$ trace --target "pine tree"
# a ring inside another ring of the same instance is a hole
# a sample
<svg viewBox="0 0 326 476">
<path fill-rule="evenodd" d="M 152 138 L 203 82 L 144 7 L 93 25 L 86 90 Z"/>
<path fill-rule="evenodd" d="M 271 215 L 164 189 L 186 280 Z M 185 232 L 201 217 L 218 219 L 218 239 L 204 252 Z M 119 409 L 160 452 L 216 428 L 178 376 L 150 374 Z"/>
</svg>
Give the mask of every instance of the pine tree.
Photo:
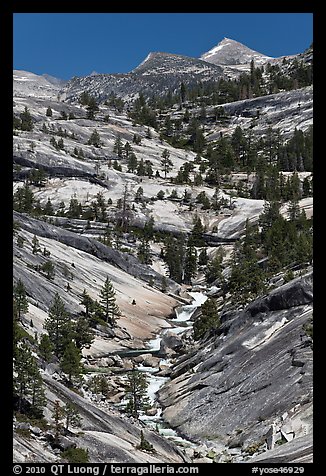
<svg viewBox="0 0 326 476">
<path fill-rule="evenodd" d="M 54 211 L 52 203 L 49 197 L 47 201 L 47 202 L 44 208 L 44 214 L 47 215 L 52 216 L 54 215 Z"/>
<path fill-rule="evenodd" d="M 74 339 L 76 346 L 80 351 L 83 347 L 89 348 L 94 340 L 94 333 L 91 329 L 89 319 L 86 317 L 79 317 L 76 322 L 74 328 Z"/>
<path fill-rule="evenodd" d="M 63 409 L 63 413 L 65 417 L 65 430 L 68 431 L 70 426 L 79 426 L 81 422 L 81 419 L 79 415 L 77 407 L 71 403 L 67 403 L 64 407 Z"/>
<path fill-rule="evenodd" d="M 192 283 L 191 282 L 191 279 L 196 275 L 197 269 L 197 252 L 194 246 L 193 245 L 189 245 L 189 241 L 187 246 L 185 254 L 184 275 L 184 282 L 188 284 Z"/>
<path fill-rule="evenodd" d="M 205 303 L 200 306 L 201 314 L 195 321 L 193 327 L 194 335 L 194 339 L 197 340 L 201 339 L 207 331 L 218 329 L 220 325 L 220 320 L 218 314 L 216 300 L 212 298 L 208 298 Z"/>
<path fill-rule="evenodd" d="M 24 111 L 20 114 L 21 124 L 21 130 L 26 131 L 32 131 L 33 127 L 33 123 L 31 115 L 27 107 L 28 106 L 25 106 Z"/>
<path fill-rule="evenodd" d="M 69 384 L 72 384 L 72 377 L 78 378 L 83 370 L 83 366 L 81 363 L 81 358 L 82 356 L 80 351 L 74 342 L 70 341 L 66 346 L 62 354 L 60 362 L 60 367 L 63 372 L 68 375 L 68 380 Z"/>
<path fill-rule="evenodd" d="M 57 143 L 57 149 L 60 150 L 64 150 L 65 147 L 64 142 L 62 137 L 61 136 Z"/>
<path fill-rule="evenodd" d="M 123 148 L 122 141 L 120 136 L 117 136 L 117 137 L 114 144 L 113 152 L 119 156 L 117 157 L 122 157 L 123 155 Z"/>
<path fill-rule="evenodd" d="M 55 266 L 49 259 L 42 264 L 41 269 L 46 275 L 47 279 L 52 280 L 54 279 L 55 273 Z"/>
<path fill-rule="evenodd" d="M 172 235 L 168 235 L 164 243 L 164 249 L 163 258 L 167 265 L 169 270 L 169 277 L 176 281 L 176 282 L 181 283 L 183 279 L 184 269 L 184 261 L 185 251 L 184 240 L 183 236 L 178 239 L 174 238 Z"/>
<path fill-rule="evenodd" d="M 205 248 L 203 248 L 199 254 L 198 259 L 198 265 L 203 266 L 207 265 L 208 260 L 207 249 Z"/>
<path fill-rule="evenodd" d="M 101 146 L 101 141 L 100 136 L 97 130 L 95 128 L 89 139 L 87 143 L 88 145 L 92 145 L 98 148 L 99 147 Z"/>
<path fill-rule="evenodd" d="M 205 245 L 205 241 L 203 238 L 203 234 L 205 230 L 205 229 L 199 216 L 197 214 L 196 216 L 193 220 L 193 227 L 190 234 L 188 242 L 188 245 L 191 246 L 201 247 Z"/>
<path fill-rule="evenodd" d="M 222 262 L 223 258 L 221 253 L 219 252 L 213 257 L 215 258 L 211 259 L 207 265 L 205 272 L 205 277 L 208 284 L 212 283 L 216 280 L 221 280 L 222 276 Z"/>
<path fill-rule="evenodd" d="M 38 348 L 40 356 L 47 362 L 51 360 L 53 353 L 53 346 L 48 335 L 44 333 L 45 334 L 42 334 Z"/>
<path fill-rule="evenodd" d="M 137 256 L 140 262 L 146 264 L 151 264 L 152 262 L 151 258 L 150 257 L 150 247 L 149 243 L 147 239 L 143 238 L 140 243 L 137 250 Z"/>
<path fill-rule="evenodd" d="M 18 399 L 18 411 L 20 414 L 23 410 L 23 403 L 26 398 L 31 405 L 31 409 L 35 416 L 40 417 L 45 403 L 43 384 L 42 380 L 35 358 L 34 358 L 30 349 L 26 344 L 23 343 L 16 348 L 14 362 L 14 393 Z"/>
<path fill-rule="evenodd" d="M 94 303 L 93 299 L 90 297 L 85 288 L 81 296 L 81 300 L 80 304 L 84 306 L 85 307 L 85 311 L 84 313 L 86 318 L 88 319 L 90 316 L 91 311 Z"/>
<path fill-rule="evenodd" d="M 143 192 L 144 192 L 142 187 L 138 187 L 138 188 L 135 195 L 135 202 L 139 202 L 142 201 L 143 197 Z"/>
<path fill-rule="evenodd" d="M 58 293 L 56 293 L 50 307 L 49 306 L 48 316 L 45 320 L 44 325 L 44 329 L 48 332 L 49 338 L 51 342 L 54 347 L 54 352 L 57 357 L 60 357 L 67 345 L 71 340 L 73 330 L 72 328 L 71 319 L 66 310 L 63 302 Z"/>
<path fill-rule="evenodd" d="M 141 430 L 140 435 L 140 443 L 136 448 L 141 450 L 148 451 L 153 453 L 157 452 L 156 451 L 151 443 L 147 442 L 149 441 L 145 439 L 144 435 L 143 430 Z"/>
<path fill-rule="evenodd" d="M 106 280 L 103 286 L 100 291 L 100 302 L 102 309 L 103 314 L 105 321 L 109 323 L 112 327 L 116 325 L 116 320 L 121 314 L 120 310 L 117 304 L 116 305 L 115 291 L 111 282 L 107 276 Z"/>
<path fill-rule="evenodd" d="M 137 175 L 140 176 L 144 176 L 146 174 L 146 170 L 143 158 L 141 158 L 138 164 L 137 169 Z"/>
<path fill-rule="evenodd" d="M 14 302 L 16 307 L 18 320 L 20 321 L 23 314 L 27 313 L 29 305 L 27 300 L 26 291 L 24 284 L 21 279 L 18 279 L 18 280 L 14 287 L 13 288 L 13 294 Z"/>
<path fill-rule="evenodd" d="M 24 246 L 25 239 L 20 235 L 18 235 L 17 240 L 17 245 L 19 248 L 23 248 Z"/>
<path fill-rule="evenodd" d="M 15 211 L 26 213 L 30 213 L 33 211 L 34 199 L 34 195 L 31 189 L 28 184 L 29 183 L 25 183 L 22 187 L 19 187 L 16 191 L 13 196 L 13 207 Z"/>
<path fill-rule="evenodd" d="M 66 215 L 67 215 L 68 218 L 79 218 L 82 213 L 82 207 L 80 203 L 76 198 L 72 197 L 69 204 L 69 208 Z"/>
<path fill-rule="evenodd" d="M 166 149 L 164 149 L 162 153 L 162 157 L 161 162 L 162 169 L 164 173 L 164 177 L 166 180 L 167 173 L 172 169 L 173 165 L 173 163 L 169 157 L 170 157 L 170 154 L 168 150 Z"/>
<path fill-rule="evenodd" d="M 140 411 L 148 409 L 150 406 L 149 399 L 147 396 L 147 389 L 148 385 L 146 380 L 146 376 L 141 371 L 136 370 L 135 365 L 132 370 L 128 373 L 127 377 L 126 396 L 128 403 L 125 410 L 135 418 L 138 418 Z"/>
<path fill-rule="evenodd" d="M 53 116 L 52 110 L 50 106 L 49 105 L 46 111 L 46 116 L 48 117 L 52 117 L 52 114 Z"/>
<path fill-rule="evenodd" d="M 35 254 L 39 252 L 41 252 L 40 244 L 38 239 L 35 234 L 32 239 L 32 253 Z"/>
<path fill-rule="evenodd" d="M 186 88 L 185 84 L 182 82 L 181 81 L 180 90 L 180 97 L 181 103 L 182 105 L 185 101 L 187 91 Z"/>
<path fill-rule="evenodd" d="M 43 417 L 43 408 L 46 404 L 46 400 L 43 382 L 36 360 L 34 359 L 33 365 L 30 374 L 30 381 L 29 379 L 30 387 L 32 411 L 33 415 L 37 418 Z"/>
<path fill-rule="evenodd" d="M 95 118 L 95 113 L 99 111 L 99 108 L 95 99 L 93 96 L 89 96 L 87 102 L 87 108 L 86 106 L 87 111 L 86 116 L 87 119 L 94 120 Z"/>
<path fill-rule="evenodd" d="M 134 173 L 137 168 L 138 163 L 136 155 L 132 152 L 128 154 L 127 168 L 128 166 L 128 172 L 130 172 Z"/>
<path fill-rule="evenodd" d="M 63 407 L 61 407 L 59 400 L 55 400 L 54 405 L 53 413 L 52 414 L 52 418 L 54 421 L 54 430 L 55 434 L 54 438 L 56 443 L 58 444 L 60 436 L 62 432 L 63 428 L 63 424 L 64 414 Z"/>
</svg>

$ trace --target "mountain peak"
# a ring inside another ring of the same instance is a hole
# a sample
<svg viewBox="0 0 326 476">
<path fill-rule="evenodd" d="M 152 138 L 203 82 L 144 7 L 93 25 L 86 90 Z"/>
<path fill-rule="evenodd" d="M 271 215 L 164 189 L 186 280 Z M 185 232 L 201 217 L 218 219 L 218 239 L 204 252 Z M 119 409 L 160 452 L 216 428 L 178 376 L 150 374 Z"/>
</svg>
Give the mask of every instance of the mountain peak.
<svg viewBox="0 0 326 476">
<path fill-rule="evenodd" d="M 250 48 L 235 40 L 225 37 L 218 43 L 218 44 L 207 52 L 201 55 L 201 59 L 214 64 L 221 65 L 236 65 L 249 63 L 253 59 L 258 65 L 274 59 L 270 57 L 251 49 Z"/>
<path fill-rule="evenodd" d="M 173 53 L 159 52 L 150 52 L 146 57 L 132 72 L 133 73 L 145 75 L 152 74 L 158 75 L 167 74 L 189 74 L 196 72 L 214 72 L 220 76 L 222 75 L 222 69 L 218 66 L 213 64 L 207 65 L 208 62 L 198 58 L 190 57 Z"/>
</svg>

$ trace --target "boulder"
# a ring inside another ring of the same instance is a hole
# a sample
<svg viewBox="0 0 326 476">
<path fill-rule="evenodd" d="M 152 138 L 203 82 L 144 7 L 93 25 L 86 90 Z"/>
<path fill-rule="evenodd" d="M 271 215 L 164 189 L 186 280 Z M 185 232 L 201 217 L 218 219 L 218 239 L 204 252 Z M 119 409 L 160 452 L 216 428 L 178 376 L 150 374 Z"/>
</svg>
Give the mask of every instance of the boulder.
<svg viewBox="0 0 326 476">
<path fill-rule="evenodd" d="M 159 357 L 170 357 L 174 355 L 177 355 L 180 350 L 182 349 L 183 345 L 182 338 L 177 335 L 169 331 L 164 334 L 160 343 L 160 349 L 158 353 Z"/>
<path fill-rule="evenodd" d="M 107 402 L 114 404 L 118 403 L 122 400 L 125 395 L 125 392 L 121 392 L 123 391 L 113 394 L 109 394 L 107 397 Z"/>
<path fill-rule="evenodd" d="M 131 360 L 127 359 L 123 359 L 123 368 L 127 370 L 132 370 L 133 368 L 133 362 Z"/>
<path fill-rule="evenodd" d="M 147 414 L 145 415 L 151 416 L 155 416 L 157 412 L 157 408 L 154 406 L 151 408 L 147 409 L 145 413 Z"/>
<path fill-rule="evenodd" d="M 33 434 L 37 436 L 41 436 L 43 432 L 42 431 L 39 427 L 33 426 L 30 429 L 30 430 Z"/>
<path fill-rule="evenodd" d="M 166 366 L 160 366 L 160 368 L 159 372 L 156 373 L 157 376 L 165 377 L 169 377 L 170 376 L 172 371 L 170 367 Z"/>
<path fill-rule="evenodd" d="M 68 438 L 64 436 L 60 436 L 58 442 L 53 444 L 56 446 L 61 450 L 64 451 L 70 448 L 76 448 L 77 444 Z"/>
</svg>

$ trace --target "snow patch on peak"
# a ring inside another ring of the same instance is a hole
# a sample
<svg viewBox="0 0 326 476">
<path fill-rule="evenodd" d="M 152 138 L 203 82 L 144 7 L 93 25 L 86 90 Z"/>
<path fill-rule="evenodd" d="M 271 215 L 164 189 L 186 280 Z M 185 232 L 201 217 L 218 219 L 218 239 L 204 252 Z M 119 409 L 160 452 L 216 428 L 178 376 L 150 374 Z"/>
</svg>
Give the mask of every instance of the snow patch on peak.
<svg viewBox="0 0 326 476">
<path fill-rule="evenodd" d="M 200 58 L 211 63 L 221 65 L 239 65 L 249 63 L 253 58 L 257 64 L 261 64 L 270 60 L 272 60 L 272 58 L 249 48 L 241 43 L 235 40 L 225 37 L 218 44 L 207 52 L 202 54 Z"/>
</svg>

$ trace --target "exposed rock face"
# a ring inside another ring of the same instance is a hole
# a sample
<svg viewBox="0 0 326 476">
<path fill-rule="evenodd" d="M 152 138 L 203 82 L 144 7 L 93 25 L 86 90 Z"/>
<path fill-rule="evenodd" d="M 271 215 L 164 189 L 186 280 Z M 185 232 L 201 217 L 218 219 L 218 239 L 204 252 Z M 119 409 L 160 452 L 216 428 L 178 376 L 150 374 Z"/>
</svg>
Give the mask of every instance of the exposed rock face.
<svg viewBox="0 0 326 476">
<path fill-rule="evenodd" d="M 303 130 L 307 130 L 313 123 L 313 85 L 295 90 L 282 92 L 255 98 L 236 101 L 222 105 L 227 114 L 236 115 L 231 120 L 227 128 L 212 132 L 209 137 L 209 140 L 216 140 L 220 131 L 231 133 L 237 125 L 245 129 L 249 127 L 253 126 L 254 132 L 260 135 L 266 134 L 269 127 L 274 127 L 279 129 L 285 137 L 291 136 L 295 128 Z M 210 109 L 208 109 L 208 117 L 210 113 Z M 252 123 L 249 119 L 252 119 Z"/>
<path fill-rule="evenodd" d="M 18 223 L 24 229 L 38 236 L 50 238 L 60 241 L 60 242 L 91 254 L 102 260 L 110 263 L 133 276 L 138 277 L 145 281 L 154 281 L 160 289 L 161 285 L 162 276 L 147 266 L 143 265 L 134 257 L 130 255 L 127 260 L 124 254 L 112 248 L 107 247 L 95 239 L 81 236 L 69 231 L 26 216 L 14 211 L 14 221 Z M 167 283 L 171 291 L 175 293 L 180 287 L 173 281 L 167 278 Z"/>
<path fill-rule="evenodd" d="M 160 401 L 165 408 L 163 417 L 174 427 L 190 438 L 213 439 L 217 442 L 245 449 L 253 445 L 258 447 L 266 442 L 271 425 L 286 412 L 303 409 L 312 402 L 312 340 L 305 333 L 303 327 L 312 314 L 312 272 L 294 280 L 254 302 L 241 312 L 225 314 L 222 318 L 222 324 L 218 336 L 213 336 L 196 352 L 181 360 L 173 369 L 171 381 L 160 390 Z M 307 424 L 299 427 L 293 433 L 294 439 L 311 430 L 311 415 Z M 292 432 L 287 429 L 283 429 L 287 435 Z"/>
<path fill-rule="evenodd" d="M 311 463 L 313 456 L 313 439 L 312 434 L 308 435 L 293 439 L 293 440 L 285 445 L 283 445 L 276 447 L 272 450 L 252 458 L 250 461 L 251 464 L 256 462 L 261 463 Z"/>
<path fill-rule="evenodd" d="M 256 65 L 259 64 L 263 64 L 273 59 L 274 58 L 269 57 L 249 48 L 241 43 L 229 38 L 225 38 L 219 42 L 217 46 L 213 47 L 212 49 L 205 53 L 201 55 L 201 59 L 217 65 L 236 65 L 250 63 L 251 60 L 254 60 Z"/>
<path fill-rule="evenodd" d="M 109 96 L 112 91 L 120 96 L 129 97 L 138 95 L 139 91 L 148 96 L 154 93 L 161 94 L 170 90 L 178 90 L 182 81 L 188 84 L 204 81 L 217 80 L 224 76 L 223 69 L 219 66 L 196 58 L 161 52 L 152 52 L 146 57 L 144 61 L 131 72 L 123 74 L 100 74 L 83 77 L 76 77 L 71 79 L 67 84 L 65 90 L 68 99 L 76 99 L 82 91 L 87 91 L 103 99 Z"/>
<path fill-rule="evenodd" d="M 113 462 L 118 463 L 159 462 L 176 463 L 189 462 L 178 448 L 155 432 L 151 432 L 143 428 L 140 423 L 132 419 L 120 417 L 112 408 L 102 409 L 98 408 L 87 400 L 45 374 L 43 378 L 47 389 L 47 395 L 50 401 L 58 400 L 64 402 L 68 399 L 75 405 L 82 419 L 82 434 L 71 433 L 68 437 L 61 437 L 59 447 L 63 449 L 76 446 L 88 449 L 90 462 Z M 21 436 L 15 436 L 14 443 L 14 462 L 36 461 L 41 462 L 58 460 L 48 448 L 42 439 L 34 440 L 32 444 Z M 157 452 L 152 454 L 136 449 L 140 441 L 140 432 L 142 428 L 145 437 L 154 447 Z"/>
</svg>

